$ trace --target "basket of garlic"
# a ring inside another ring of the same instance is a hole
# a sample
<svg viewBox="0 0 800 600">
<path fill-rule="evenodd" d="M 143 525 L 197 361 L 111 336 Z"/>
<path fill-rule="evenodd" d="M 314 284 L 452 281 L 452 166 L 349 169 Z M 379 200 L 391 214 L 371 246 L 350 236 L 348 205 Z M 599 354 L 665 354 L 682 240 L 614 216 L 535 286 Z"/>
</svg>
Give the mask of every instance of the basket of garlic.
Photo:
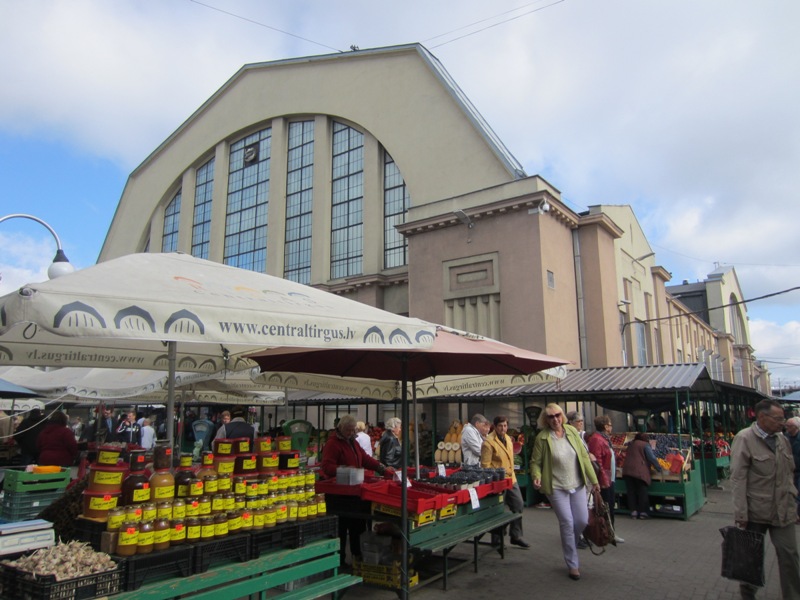
<svg viewBox="0 0 800 600">
<path fill-rule="evenodd" d="M 59 543 L 49 548 L 43 548 L 15 560 L 5 560 L 0 563 L 0 597 L 18 600 L 86 600 L 118 593 L 121 585 L 122 569 L 108 554 L 95 551 L 86 543 L 72 541 L 68 543 Z"/>
</svg>

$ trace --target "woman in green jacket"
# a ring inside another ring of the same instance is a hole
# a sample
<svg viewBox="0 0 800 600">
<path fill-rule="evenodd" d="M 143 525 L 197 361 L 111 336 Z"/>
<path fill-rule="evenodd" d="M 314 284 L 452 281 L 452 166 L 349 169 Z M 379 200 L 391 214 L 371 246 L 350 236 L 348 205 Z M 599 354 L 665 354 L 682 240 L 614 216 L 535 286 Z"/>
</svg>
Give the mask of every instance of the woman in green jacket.
<svg viewBox="0 0 800 600">
<path fill-rule="evenodd" d="M 559 404 L 551 403 L 546 406 L 538 421 L 540 431 L 535 438 L 531 464 L 531 475 L 534 487 L 546 494 L 559 522 L 564 559 L 568 567 L 568 576 L 574 580 L 580 579 L 577 545 L 588 522 L 588 509 L 587 486 L 596 487 L 598 482 L 587 451 L 577 430 L 565 422 L 564 414 Z"/>
</svg>

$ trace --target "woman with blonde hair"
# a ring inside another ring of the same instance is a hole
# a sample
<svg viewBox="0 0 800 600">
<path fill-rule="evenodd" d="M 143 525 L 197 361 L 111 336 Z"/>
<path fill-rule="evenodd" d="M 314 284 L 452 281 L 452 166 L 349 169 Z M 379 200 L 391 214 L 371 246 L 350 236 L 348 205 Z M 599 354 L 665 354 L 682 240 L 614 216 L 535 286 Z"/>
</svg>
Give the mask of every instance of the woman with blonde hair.
<svg viewBox="0 0 800 600">
<path fill-rule="evenodd" d="M 366 424 L 362 421 L 357 421 L 356 426 L 356 440 L 359 445 L 364 449 L 365 453 L 369 456 L 373 456 L 373 449 L 372 449 L 370 436 L 366 432 Z"/>
<path fill-rule="evenodd" d="M 588 523 L 588 509 L 587 486 L 598 487 L 598 481 L 587 450 L 578 431 L 565 422 L 564 412 L 557 403 L 547 404 L 538 421 L 540 431 L 535 438 L 531 464 L 531 475 L 534 487 L 546 494 L 558 519 L 564 558 L 568 568 L 568 576 L 575 581 L 580 579 L 577 545 Z"/>
</svg>

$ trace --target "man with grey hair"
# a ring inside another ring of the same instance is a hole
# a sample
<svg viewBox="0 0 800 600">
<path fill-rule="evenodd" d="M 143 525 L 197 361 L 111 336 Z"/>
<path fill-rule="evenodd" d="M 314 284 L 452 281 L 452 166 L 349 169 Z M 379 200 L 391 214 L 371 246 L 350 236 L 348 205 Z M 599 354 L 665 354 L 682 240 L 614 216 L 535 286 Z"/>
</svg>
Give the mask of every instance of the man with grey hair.
<svg viewBox="0 0 800 600">
<path fill-rule="evenodd" d="M 781 432 L 785 424 L 784 410 L 778 402 L 771 400 L 762 400 L 755 405 L 756 421 L 750 426 L 737 433 L 733 441 L 731 459 L 731 476 L 735 523 L 740 528 L 769 535 L 776 552 L 782 594 L 782 598 L 800 598 L 800 562 L 795 531 L 797 490 L 793 482 L 794 464 L 790 443 Z M 755 599 L 757 588 L 747 583 L 740 583 L 741 598 Z"/>
<path fill-rule="evenodd" d="M 461 439 L 462 461 L 462 465 L 479 465 L 481 457 L 481 449 L 483 444 L 490 429 L 490 421 L 483 415 L 477 412 L 462 430 Z"/>
</svg>

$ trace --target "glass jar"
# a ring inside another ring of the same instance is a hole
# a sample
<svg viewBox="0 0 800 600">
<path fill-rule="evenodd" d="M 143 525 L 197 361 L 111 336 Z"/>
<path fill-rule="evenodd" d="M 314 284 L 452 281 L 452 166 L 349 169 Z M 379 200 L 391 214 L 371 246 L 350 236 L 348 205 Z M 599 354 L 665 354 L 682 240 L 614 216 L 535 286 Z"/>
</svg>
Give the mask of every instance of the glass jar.
<svg viewBox="0 0 800 600">
<path fill-rule="evenodd" d="M 139 525 L 139 531 L 136 554 L 148 554 L 153 551 L 154 543 L 154 526 L 153 521 L 142 521 Z"/>
<path fill-rule="evenodd" d="M 153 524 L 154 530 L 153 551 L 162 551 L 168 549 L 170 546 L 170 539 L 171 535 L 170 522 L 167 518 L 157 518 Z"/>
<path fill-rule="evenodd" d="M 216 475 L 218 474 L 214 466 L 214 454 L 208 451 L 202 452 L 202 460 L 200 469 L 196 473 L 198 479 L 201 480 L 204 475 L 208 474 L 212 474 Z"/>
<path fill-rule="evenodd" d="M 278 506 L 270 506 L 265 509 L 264 518 L 264 527 L 267 528 L 275 527 L 278 523 Z M 285 514 L 285 505 L 283 506 L 284 512 L 284 517 L 281 523 L 286 523 Z"/>
<path fill-rule="evenodd" d="M 118 539 L 115 554 L 126 557 L 135 555 L 137 551 L 139 530 L 137 522 L 131 521 L 126 521 L 121 526 L 119 530 Z"/>
<path fill-rule="evenodd" d="M 170 523 L 170 545 L 175 546 L 181 545 L 186 542 L 187 536 L 187 529 L 185 525 L 184 519 L 173 519 Z"/>
<path fill-rule="evenodd" d="M 186 517 L 196 517 L 200 516 L 200 502 L 198 498 L 194 498 L 186 501 L 185 510 Z"/>
<path fill-rule="evenodd" d="M 253 511 L 253 522 L 252 524 L 253 530 L 262 530 L 265 525 L 265 514 L 268 509 L 264 506 Z"/>
<path fill-rule="evenodd" d="M 165 519 L 169 521 L 173 518 L 173 506 L 172 501 L 162 501 L 157 504 L 157 519 Z"/>
<path fill-rule="evenodd" d="M 129 453 L 129 472 L 140 472 L 145 470 L 146 462 L 145 450 L 130 450 Z"/>
<path fill-rule="evenodd" d="M 224 498 L 220 495 L 211 496 L 211 514 L 217 514 L 225 511 L 225 503 Z"/>
<path fill-rule="evenodd" d="M 279 479 L 278 475 L 272 474 L 268 481 L 269 489 L 270 494 L 277 493 L 279 487 L 278 483 Z"/>
<path fill-rule="evenodd" d="M 260 476 L 258 480 L 258 489 L 257 494 L 260 496 L 267 495 L 269 492 L 269 477 Z"/>
<path fill-rule="evenodd" d="M 141 521 L 153 521 L 157 516 L 157 506 L 155 502 L 149 502 L 141 505 L 142 509 Z"/>
<path fill-rule="evenodd" d="M 191 453 L 181 453 L 179 460 L 179 467 L 183 469 L 191 469 L 193 465 L 193 458 Z"/>
<path fill-rule="evenodd" d="M 230 511 L 235 509 L 235 497 L 233 493 L 224 493 L 222 495 L 224 510 L 226 511 Z"/>
<path fill-rule="evenodd" d="M 246 509 L 241 512 L 241 531 L 251 531 L 253 528 L 253 524 L 254 510 Z"/>
<path fill-rule="evenodd" d="M 241 529 L 242 523 L 241 515 L 242 511 L 233 510 L 227 513 L 227 521 L 228 533 L 231 534 L 239 533 Z"/>
<path fill-rule="evenodd" d="M 124 507 L 115 507 L 110 509 L 107 514 L 107 524 L 106 531 L 119 531 L 125 519 L 126 512 Z"/>
<path fill-rule="evenodd" d="M 168 442 L 164 443 L 156 442 L 153 452 L 153 465 L 155 470 L 170 470 L 172 467 L 172 449 L 168 444 Z"/>
<path fill-rule="evenodd" d="M 175 497 L 175 480 L 173 474 L 167 469 L 157 469 L 150 478 L 150 486 L 152 490 L 152 494 L 151 499 L 156 501 L 171 500 Z"/>
<path fill-rule="evenodd" d="M 172 503 L 172 518 L 177 520 L 178 519 L 184 519 L 186 515 L 186 504 L 185 500 L 181 499 L 175 499 Z"/>
<path fill-rule="evenodd" d="M 290 500 L 286 502 L 287 514 L 287 522 L 296 522 L 298 517 L 298 504 L 295 500 Z"/>
<path fill-rule="evenodd" d="M 217 474 L 207 473 L 202 476 L 201 478 L 203 482 L 204 490 L 204 495 L 215 495 L 218 491 L 218 478 Z"/>
<path fill-rule="evenodd" d="M 142 519 L 142 505 L 141 504 L 137 505 L 125 505 L 125 520 L 129 522 L 139 523 Z"/>
<path fill-rule="evenodd" d="M 302 501 L 297 502 L 297 521 L 302 522 L 308 520 L 308 503 L 304 500 L 300 500 Z"/>
<path fill-rule="evenodd" d="M 210 496 L 202 496 L 198 498 L 199 506 L 199 516 L 207 516 L 211 514 L 211 508 L 212 502 Z"/>
<path fill-rule="evenodd" d="M 218 480 L 217 478 L 218 488 L 218 492 L 223 493 L 232 492 L 232 475 L 228 474 L 218 474 Z"/>
<path fill-rule="evenodd" d="M 307 515 L 308 519 L 314 519 L 318 516 L 317 513 L 318 510 L 316 501 L 313 496 L 306 501 L 307 507 Z"/>
<path fill-rule="evenodd" d="M 213 516 L 214 528 L 214 535 L 215 539 L 219 539 L 228 536 L 228 520 L 227 513 L 220 512 Z"/>
<path fill-rule="evenodd" d="M 210 516 L 200 517 L 201 529 L 201 540 L 204 541 L 213 540 L 215 537 L 215 532 L 216 528 L 215 526 L 214 517 Z"/>
<path fill-rule="evenodd" d="M 241 509 L 246 507 L 246 496 L 235 496 L 234 499 L 234 508 L 237 509 Z"/>
<path fill-rule="evenodd" d="M 232 480 L 233 482 L 233 490 L 232 490 L 235 495 L 246 495 L 246 479 L 241 476 L 234 476 Z"/>
<path fill-rule="evenodd" d="M 274 507 L 276 512 L 276 520 L 277 524 L 282 524 L 287 522 L 288 518 L 288 510 L 287 503 L 279 501 Z"/>
<path fill-rule="evenodd" d="M 187 517 L 185 521 L 186 529 L 186 541 L 189 543 L 196 543 L 201 541 L 201 519 L 195 516 Z"/>
<path fill-rule="evenodd" d="M 326 516 L 327 509 L 326 508 L 326 501 L 325 494 L 321 493 L 315 496 L 317 505 L 317 515 L 320 517 Z"/>
<path fill-rule="evenodd" d="M 122 494 L 121 501 L 123 505 L 128 505 L 151 502 L 151 489 L 149 479 L 142 471 L 129 473 L 122 483 Z"/>
</svg>

